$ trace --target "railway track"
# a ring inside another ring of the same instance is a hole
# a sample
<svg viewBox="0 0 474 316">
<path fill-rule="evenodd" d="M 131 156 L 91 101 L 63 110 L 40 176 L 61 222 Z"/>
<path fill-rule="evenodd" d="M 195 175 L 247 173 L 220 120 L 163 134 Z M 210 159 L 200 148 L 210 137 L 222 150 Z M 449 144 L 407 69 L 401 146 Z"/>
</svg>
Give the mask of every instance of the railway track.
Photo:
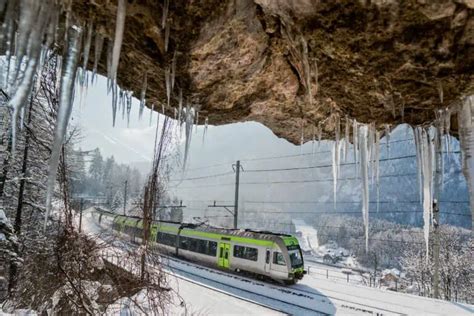
<svg viewBox="0 0 474 316">
<path fill-rule="evenodd" d="M 343 310 L 351 311 L 355 313 L 375 315 L 405 315 L 405 314 L 385 308 L 381 308 L 377 306 L 362 304 L 349 300 L 342 299 L 334 296 L 330 296 L 310 290 L 306 290 L 298 288 L 298 285 L 285 287 L 272 283 L 264 282 L 234 274 L 199 265 L 173 257 L 161 255 L 166 259 L 203 271 L 241 281 L 245 284 L 253 284 L 260 287 L 278 291 L 278 292 L 286 294 L 289 298 L 293 298 L 297 297 L 301 299 L 306 299 L 311 302 L 317 303 L 318 300 L 324 302 L 329 300 L 333 303 L 338 303 L 336 308 L 340 308 Z M 213 282 L 225 285 L 225 286 L 248 292 L 259 296 L 268 297 L 268 295 L 262 294 L 220 281 L 216 281 L 215 279 L 181 268 L 177 268 L 176 266 L 170 266 L 169 268 Z M 296 304 L 286 300 L 278 299 L 277 301 L 296 306 L 321 314 L 329 314 L 320 310 L 309 308 L 301 304 Z"/>
<path fill-rule="evenodd" d="M 320 311 L 293 303 L 271 297 L 270 296 L 243 289 L 229 284 L 209 278 L 204 277 L 200 275 L 181 269 L 180 269 L 174 267 L 169 269 L 173 272 L 171 272 L 164 272 L 173 276 L 206 288 L 231 296 L 272 310 L 287 314 L 302 314 L 300 313 L 295 313 L 295 310 L 301 310 L 305 315 L 309 315 L 309 313 L 317 315 L 331 315 Z M 269 305 L 268 303 L 264 303 L 221 290 L 203 283 L 184 277 L 175 273 L 172 273 L 175 271 L 179 271 L 182 273 L 194 276 L 201 279 L 206 280 L 211 283 L 219 284 L 228 288 L 232 288 L 238 291 L 248 293 L 254 296 L 258 296 L 263 298 L 269 302 L 278 302 L 279 304 L 284 306 L 287 305 L 286 308 L 276 308 L 275 305 Z"/>
</svg>

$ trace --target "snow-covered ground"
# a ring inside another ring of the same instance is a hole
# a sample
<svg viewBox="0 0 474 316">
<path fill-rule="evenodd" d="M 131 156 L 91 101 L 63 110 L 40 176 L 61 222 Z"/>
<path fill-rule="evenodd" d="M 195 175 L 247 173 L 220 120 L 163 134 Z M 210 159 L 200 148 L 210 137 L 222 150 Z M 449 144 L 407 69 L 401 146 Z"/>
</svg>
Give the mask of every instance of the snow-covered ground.
<svg viewBox="0 0 474 316">
<path fill-rule="evenodd" d="M 357 315 L 372 314 L 395 315 L 472 315 L 474 311 L 474 306 L 432 299 L 346 283 L 342 280 L 328 279 L 312 273 L 304 277 L 302 281 L 295 285 L 287 287 L 246 278 L 225 272 L 201 266 L 173 258 L 163 259 L 163 266 L 170 275 L 173 285 L 186 304 L 193 312 L 208 314 L 256 314 L 261 315 L 276 314 L 280 311 L 296 315 L 313 315 L 324 314 Z M 183 314 L 178 305 L 172 310 L 173 314 Z M 97 232 L 93 227 L 93 223 L 88 223 L 87 228 Z M 334 267 L 333 273 L 342 273 Z M 264 306 L 272 307 L 278 311 L 265 308 Z M 86 215 L 87 221 L 93 220 Z"/>
</svg>

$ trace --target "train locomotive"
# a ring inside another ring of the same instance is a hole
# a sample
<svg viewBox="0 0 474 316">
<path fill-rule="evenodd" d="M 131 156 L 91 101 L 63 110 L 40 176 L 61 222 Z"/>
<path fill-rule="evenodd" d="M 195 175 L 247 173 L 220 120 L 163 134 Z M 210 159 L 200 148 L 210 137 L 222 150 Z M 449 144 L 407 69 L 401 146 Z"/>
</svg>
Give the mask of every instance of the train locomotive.
<svg viewBox="0 0 474 316">
<path fill-rule="evenodd" d="M 292 284 L 303 278 L 305 273 L 303 257 L 298 241 L 294 236 L 269 232 L 237 229 L 226 229 L 194 224 L 189 224 L 167 221 L 152 221 L 150 232 L 152 246 L 167 254 L 183 258 L 204 265 L 221 269 L 233 271 L 261 278 L 271 279 L 281 283 Z M 136 217 L 119 215 L 101 210 L 95 210 L 92 215 L 102 228 L 111 229 L 122 237 L 127 239 L 134 243 L 141 243 L 143 234 L 143 219 Z"/>
</svg>

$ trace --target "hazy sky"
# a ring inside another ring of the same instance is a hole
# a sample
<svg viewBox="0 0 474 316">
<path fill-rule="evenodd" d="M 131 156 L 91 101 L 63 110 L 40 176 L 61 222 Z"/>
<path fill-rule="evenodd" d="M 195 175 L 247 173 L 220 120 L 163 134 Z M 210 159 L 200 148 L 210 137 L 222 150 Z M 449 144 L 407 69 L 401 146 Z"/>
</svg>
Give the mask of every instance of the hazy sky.
<svg viewBox="0 0 474 316">
<path fill-rule="evenodd" d="M 77 88 L 73 114 L 72 123 L 81 126 L 82 140 L 78 145 L 84 149 L 92 149 L 96 147 L 100 148 L 104 156 L 108 156 L 113 155 L 117 161 L 124 163 L 135 162 L 148 162 L 152 160 L 155 125 L 158 116 L 157 112 L 153 113 L 152 122 L 151 127 L 149 122 L 150 114 L 150 110 L 145 108 L 142 119 L 138 121 L 139 104 L 139 100 L 133 99 L 130 120 L 130 125 L 127 129 L 127 119 L 122 120 L 122 111 L 118 112 L 115 127 L 112 126 L 112 95 L 107 95 L 107 83 L 106 78 L 99 76 L 98 83 L 88 88 L 87 94 L 81 105 L 79 88 Z"/>
<path fill-rule="evenodd" d="M 90 86 L 84 100 L 80 101 L 80 89 L 77 87 L 73 114 L 72 123 L 81 126 L 82 139 L 78 145 L 85 150 L 99 147 L 104 156 L 113 155 L 118 162 L 125 163 L 152 162 L 155 128 L 158 116 L 158 112 L 153 112 L 152 121 L 150 126 L 150 110 L 145 107 L 142 119 L 138 120 L 139 101 L 133 98 L 129 129 L 127 126 L 127 119 L 122 120 L 122 112 L 118 110 L 115 127 L 112 126 L 112 95 L 107 95 L 107 79 L 99 75 L 97 84 Z M 189 165 L 206 163 L 206 160 L 217 162 L 221 160 L 233 160 L 251 157 L 265 156 L 269 153 L 277 154 L 284 152 L 300 152 L 299 148 L 282 139 L 277 138 L 269 129 L 259 123 L 247 122 L 215 127 L 209 126 L 206 136 L 205 144 L 203 146 L 203 126 L 199 126 L 193 134 L 192 145 L 194 151 L 205 151 L 206 157 L 199 155 L 197 160 L 191 155 Z M 160 122 L 164 117 L 160 115 Z M 239 137 L 234 137 L 237 133 Z"/>
</svg>

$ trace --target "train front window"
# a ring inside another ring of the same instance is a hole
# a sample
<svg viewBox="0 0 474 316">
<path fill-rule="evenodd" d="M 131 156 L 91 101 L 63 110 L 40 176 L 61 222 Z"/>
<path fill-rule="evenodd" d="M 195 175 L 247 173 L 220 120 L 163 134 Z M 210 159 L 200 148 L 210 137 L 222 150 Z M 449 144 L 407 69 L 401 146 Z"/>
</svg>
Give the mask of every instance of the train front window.
<svg viewBox="0 0 474 316">
<path fill-rule="evenodd" d="M 292 250 L 294 251 L 289 251 L 289 254 L 292 267 L 299 267 L 303 265 L 303 261 L 302 256 L 300 250 Z"/>
</svg>

